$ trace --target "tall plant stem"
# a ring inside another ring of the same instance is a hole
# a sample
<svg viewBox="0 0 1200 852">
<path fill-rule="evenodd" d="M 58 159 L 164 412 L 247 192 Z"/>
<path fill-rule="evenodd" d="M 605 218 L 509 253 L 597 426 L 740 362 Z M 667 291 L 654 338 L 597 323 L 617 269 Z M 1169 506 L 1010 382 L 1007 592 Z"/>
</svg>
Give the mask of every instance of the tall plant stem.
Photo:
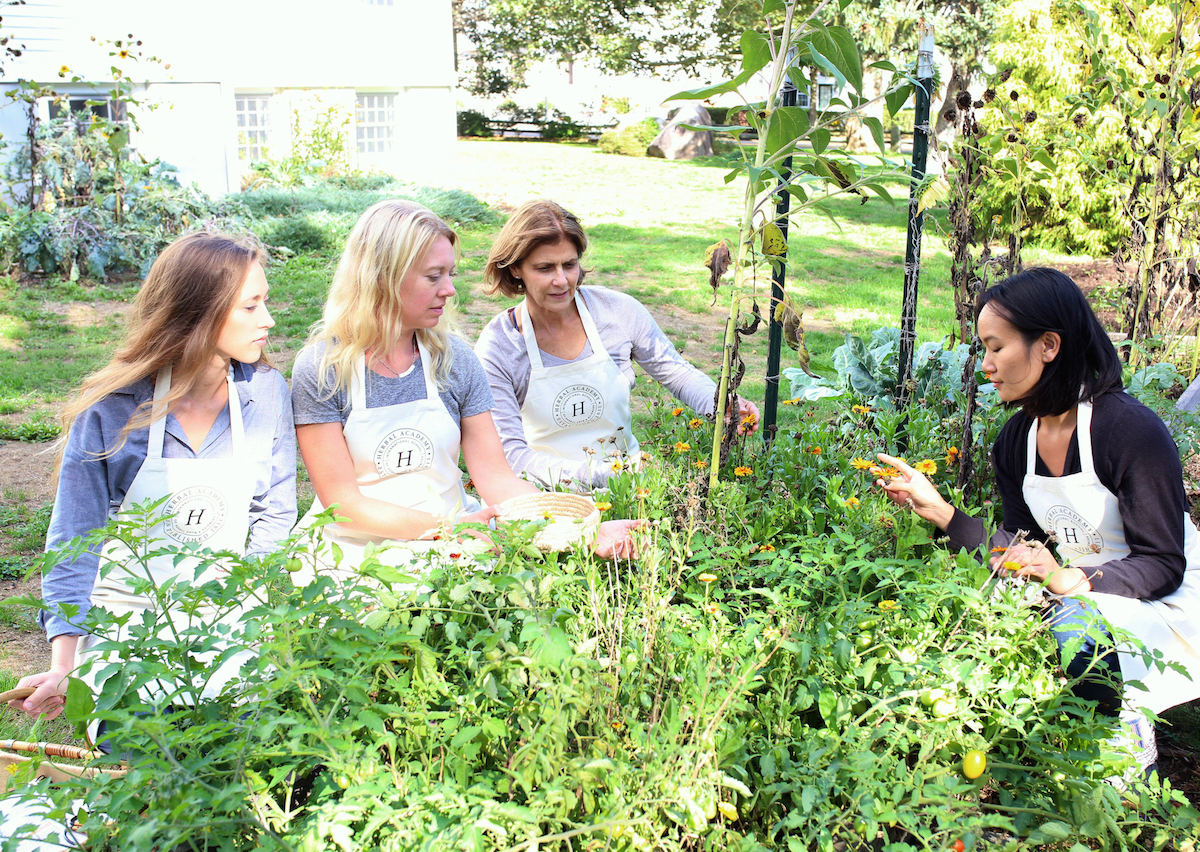
<svg viewBox="0 0 1200 852">
<path fill-rule="evenodd" d="M 718 481 L 730 380 L 732 371 L 732 359 L 736 338 L 741 288 L 745 279 L 745 272 L 754 232 L 753 217 L 756 205 L 755 181 L 748 178 L 743 215 L 740 227 L 738 248 L 734 268 L 734 278 L 724 338 L 722 368 L 716 404 L 713 440 L 709 471 L 709 493 L 715 488 Z M 761 170 L 767 158 L 767 132 L 775 109 L 787 67 L 795 6 L 793 2 L 787 8 L 778 49 L 775 56 L 765 109 L 768 117 L 758 134 L 754 166 Z"/>
</svg>

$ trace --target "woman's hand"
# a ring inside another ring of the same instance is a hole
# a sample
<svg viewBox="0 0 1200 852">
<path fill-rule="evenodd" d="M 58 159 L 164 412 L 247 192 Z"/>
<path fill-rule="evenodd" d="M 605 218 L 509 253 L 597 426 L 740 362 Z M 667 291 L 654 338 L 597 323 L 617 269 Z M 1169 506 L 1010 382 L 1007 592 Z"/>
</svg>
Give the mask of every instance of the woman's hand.
<svg viewBox="0 0 1200 852">
<path fill-rule="evenodd" d="M 1007 571 L 1010 576 L 1045 583 L 1048 590 L 1056 594 L 1065 595 L 1077 594 L 1092 589 L 1087 575 L 1080 569 L 1068 566 L 1060 566 L 1047 546 L 1022 544 L 1009 548 L 1008 550 L 991 558 L 991 565 Z"/>
<path fill-rule="evenodd" d="M 631 558 L 636 555 L 636 546 L 630 532 L 645 525 L 645 521 L 629 520 L 615 520 L 601 523 L 598 530 L 597 536 L 592 545 L 593 552 L 601 558 L 610 559 Z"/>
<path fill-rule="evenodd" d="M 738 415 L 739 419 L 738 434 L 744 435 L 756 433 L 758 429 L 760 417 L 759 410 L 755 403 L 739 396 L 738 399 Z"/>
<path fill-rule="evenodd" d="M 922 474 L 900 459 L 880 453 L 878 459 L 899 472 L 895 477 L 877 479 L 877 484 L 884 489 L 887 495 L 895 504 L 909 508 L 924 519 L 932 522 L 940 529 L 945 530 L 954 515 L 954 507 L 942 497 L 935 486 Z"/>
<path fill-rule="evenodd" d="M 24 700 L 16 699 L 9 702 L 9 706 L 15 710 L 24 712 L 35 719 L 40 717 L 50 720 L 60 715 L 64 707 L 68 676 L 71 669 L 52 667 L 48 671 L 23 678 L 18 682 L 17 687 L 35 687 L 35 692 Z"/>
</svg>

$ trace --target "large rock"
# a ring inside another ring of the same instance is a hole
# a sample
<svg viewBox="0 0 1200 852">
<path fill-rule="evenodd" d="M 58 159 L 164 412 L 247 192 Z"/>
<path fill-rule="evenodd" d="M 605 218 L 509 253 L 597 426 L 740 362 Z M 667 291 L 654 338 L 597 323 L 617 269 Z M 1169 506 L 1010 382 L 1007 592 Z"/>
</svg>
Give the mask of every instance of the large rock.
<svg viewBox="0 0 1200 852">
<path fill-rule="evenodd" d="M 648 156 L 657 157 L 673 160 L 686 160 L 704 156 L 712 156 L 713 131 L 696 131 L 687 129 L 682 125 L 711 126 L 712 121 L 706 109 L 700 104 L 682 107 L 671 120 L 666 124 L 647 150 Z"/>
</svg>

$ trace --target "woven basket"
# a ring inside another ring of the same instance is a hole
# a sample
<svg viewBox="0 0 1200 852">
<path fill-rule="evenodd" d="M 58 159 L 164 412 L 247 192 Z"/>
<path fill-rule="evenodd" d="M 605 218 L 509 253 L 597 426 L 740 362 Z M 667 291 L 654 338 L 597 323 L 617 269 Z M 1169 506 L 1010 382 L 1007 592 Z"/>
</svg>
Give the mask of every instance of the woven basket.
<svg viewBox="0 0 1200 852">
<path fill-rule="evenodd" d="M 498 507 L 503 510 L 500 521 L 515 521 L 548 520 L 547 524 L 534 536 L 533 543 L 541 552 L 564 551 L 574 549 L 582 543 L 589 543 L 594 537 L 600 522 L 600 513 L 592 499 L 580 495 L 554 492 L 541 492 L 536 494 L 524 495 L 507 500 Z"/>
<path fill-rule="evenodd" d="M 35 777 L 48 778 L 53 782 L 61 782 L 71 778 L 93 778 L 101 774 L 119 777 L 126 774 L 127 769 L 110 766 L 99 767 L 85 765 L 89 762 L 107 757 L 105 753 L 68 745 L 42 742 L 34 743 L 15 740 L 0 740 L 0 796 L 4 795 L 9 781 L 20 765 L 33 762 L 34 758 L 25 756 L 31 754 L 81 761 L 81 765 L 56 763 L 43 759 L 35 771 Z M 19 687 L 0 694 L 0 704 L 26 698 L 35 691 L 33 687 Z"/>
</svg>

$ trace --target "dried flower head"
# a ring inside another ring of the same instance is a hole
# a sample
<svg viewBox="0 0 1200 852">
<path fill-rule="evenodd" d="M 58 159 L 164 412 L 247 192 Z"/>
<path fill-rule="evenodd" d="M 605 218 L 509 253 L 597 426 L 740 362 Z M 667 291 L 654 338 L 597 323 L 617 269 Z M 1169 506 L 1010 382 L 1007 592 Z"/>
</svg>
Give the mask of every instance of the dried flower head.
<svg viewBox="0 0 1200 852">
<path fill-rule="evenodd" d="M 1036 111 L 1031 110 L 1025 113 L 1024 119 L 1026 123 L 1032 123 L 1036 121 L 1038 117 Z"/>
<path fill-rule="evenodd" d="M 1011 101 L 1016 102 L 1019 98 L 1019 94 L 1015 89 L 1010 91 L 1009 96 Z"/>
<path fill-rule="evenodd" d="M 1001 73 L 1000 78 L 1000 82 L 1003 83 L 1007 82 L 1010 78 L 1012 74 L 1013 68 L 1007 68 Z"/>
<path fill-rule="evenodd" d="M 1083 113 L 1076 113 L 1072 118 L 1074 125 L 1078 128 L 1082 128 L 1086 120 L 1086 115 Z"/>
<path fill-rule="evenodd" d="M 1011 132 L 1006 135 L 1005 140 L 1009 143 L 1014 143 L 1018 142 L 1019 137 L 1015 133 Z"/>
<path fill-rule="evenodd" d="M 996 90 L 989 88 L 984 92 L 983 97 L 983 101 L 987 103 L 994 101 L 997 95 Z"/>
<path fill-rule="evenodd" d="M 981 109 L 984 105 L 983 99 L 974 101 L 973 106 L 976 109 Z"/>
<path fill-rule="evenodd" d="M 954 123 L 957 119 L 958 115 L 955 110 L 951 109 L 951 110 L 946 111 L 945 116 L 946 121 L 950 123 Z"/>
</svg>

